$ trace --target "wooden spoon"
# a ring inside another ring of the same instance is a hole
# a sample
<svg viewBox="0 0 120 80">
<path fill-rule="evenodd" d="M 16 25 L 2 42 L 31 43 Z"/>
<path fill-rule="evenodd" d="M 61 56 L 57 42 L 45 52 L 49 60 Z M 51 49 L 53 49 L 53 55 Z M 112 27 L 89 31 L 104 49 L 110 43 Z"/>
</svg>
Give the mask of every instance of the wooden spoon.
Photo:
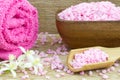
<svg viewBox="0 0 120 80">
<path fill-rule="evenodd" d="M 82 52 L 88 49 L 90 48 L 77 49 L 74 49 L 70 51 L 67 59 L 67 65 L 70 70 L 74 72 L 85 71 L 86 70 L 90 70 L 102 68 L 106 68 L 112 66 L 116 60 L 118 60 L 120 57 L 120 47 L 114 48 L 109 48 L 101 47 L 97 46 L 99 47 L 89 47 L 92 48 L 96 48 L 100 49 L 108 54 L 109 56 L 107 61 L 103 62 L 96 63 L 84 65 L 82 68 L 74 69 L 71 65 L 70 63 L 73 59 L 75 54 L 77 53 L 77 54 Z"/>
</svg>

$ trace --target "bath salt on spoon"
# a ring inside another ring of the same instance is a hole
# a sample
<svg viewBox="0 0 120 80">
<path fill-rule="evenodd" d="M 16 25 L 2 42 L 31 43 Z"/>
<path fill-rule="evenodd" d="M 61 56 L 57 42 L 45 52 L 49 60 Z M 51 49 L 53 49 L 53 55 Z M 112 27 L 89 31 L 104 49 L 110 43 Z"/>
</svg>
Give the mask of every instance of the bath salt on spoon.
<svg viewBox="0 0 120 80">
<path fill-rule="evenodd" d="M 115 62 L 115 61 L 119 59 L 120 55 L 120 48 L 113 48 L 97 47 L 89 47 L 91 48 L 76 49 L 70 51 L 68 56 L 67 63 L 69 69 L 74 72 L 79 72 L 81 71 L 90 70 L 102 68 L 106 68 L 112 66 Z"/>
</svg>

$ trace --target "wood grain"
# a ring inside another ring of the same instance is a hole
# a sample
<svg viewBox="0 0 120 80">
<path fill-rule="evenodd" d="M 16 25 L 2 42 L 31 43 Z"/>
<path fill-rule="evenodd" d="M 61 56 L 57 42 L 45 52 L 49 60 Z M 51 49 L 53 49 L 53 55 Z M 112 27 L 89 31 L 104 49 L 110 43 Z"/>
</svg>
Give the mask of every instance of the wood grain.
<svg viewBox="0 0 120 80">
<path fill-rule="evenodd" d="M 55 15 L 56 11 L 61 10 L 59 9 L 64 9 L 71 6 L 72 5 L 79 4 L 77 3 L 83 2 L 87 2 L 98 1 L 102 1 L 100 0 L 29 0 L 31 4 L 32 4 L 38 9 L 39 13 L 39 20 L 40 26 L 39 30 L 42 31 L 48 31 L 50 33 L 58 33 L 56 27 L 55 19 Z M 108 0 L 118 5 L 120 5 L 120 0 Z"/>
</svg>

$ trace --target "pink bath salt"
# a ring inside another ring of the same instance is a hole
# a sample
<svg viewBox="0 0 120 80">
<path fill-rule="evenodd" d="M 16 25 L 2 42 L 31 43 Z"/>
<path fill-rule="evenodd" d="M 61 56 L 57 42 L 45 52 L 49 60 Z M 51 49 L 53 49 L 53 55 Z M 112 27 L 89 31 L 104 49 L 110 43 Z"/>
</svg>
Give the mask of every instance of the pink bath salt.
<svg viewBox="0 0 120 80">
<path fill-rule="evenodd" d="M 49 55 L 47 54 L 43 51 L 42 50 L 39 54 L 40 57 L 43 58 L 47 57 Z"/>
<path fill-rule="evenodd" d="M 56 54 L 56 51 L 52 50 L 53 49 L 48 49 L 47 52 L 47 54 Z"/>
<path fill-rule="evenodd" d="M 61 76 L 65 76 L 65 73 L 60 73 Z"/>
<path fill-rule="evenodd" d="M 104 74 L 105 75 L 102 75 L 103 80 L 104 79 L 108 79 L 110 77 L 108 76 Z"/>
<path fill-rule="evenodd" d="M 117 67 L 119 66 L 119 63 L 114 63 L 114 66 Z"/>
<path fill-rule="evenodd" d="M 66 45 L 62 45 L 58 47 L 57 46 L 56 53 L 56 54 L 65 55 L 69 54 L 68 53 L 67 49 L 68 50 L 65 46 Z"/>
<path fill-rule="evenodd" d="M 112 70 L 109 68 L 108 67 L 107 72 L 110 72 Z"/>
<path fill-rule="evenodd" d="M 40 41 L 43 46 L 46 42 L 48 42 L 47 37 L 48 33 L 47 32 L 43 33 L 45 32 L 41 32 L 39 38 L 40 36 Z"/>
<path fill-rule="evenodd" d="M 57 71 L 56 69 L 56 72 L 60 72 L 62 71 L 58 69 Z"/>
<path fill-rule="evenodd" d="M 51 45 L 58 44 L 56 43 L 61 44 L 62 42 L 62 38 L 59 38 L 55 36 L 50 36 L 52 40 Z"/>
<path fill-rule="evenodd" d="M 50 79 L 50 76 L 45 76 L 46 79 Z"/>
<path fill-rule="evenodd" d="M 120 7 L 114 6 L 116 5 L 108 1 L 102 1 L 100 2 L 92 2 L 88 3 L 84 2 L 70 7 L 64 10 L 58 14 L 59 18 L 64 20 L 79 21 L 99 21 L 114 20 L 120 20 Z"/>
<path fill-rule="evenodd" d="M 83 75 L 86 73 L 83 71 L 82 71 L 78 74 Z"/>
<path fill-rule="evenodd" d="M 119 68 L 118 73 L 120 73 L 120 69 Z"/>
<path fill-rule="evenodd" d="M 24 75 L 23 77 L 22 75 L 22 80 L 24 80 L 29 79 L 29 75 Z"/>
<path fill-rule="evenodd" d="M 100 72 L 99 74 L 100 76 L 104 75 L 104 74 Z"/>
<path fill-rule="evenodd" d="M 113 66 L 109 68 L 111 69 L 109 70 L 114 71 L 115 69 L 115 67 Z"/>
<path fill-rule="evenodd" d="M 81 68 L 85 65 L 93 63 L 103 62 L 107 61 L 108 57 L 108 54 L 107 54 L 101 50 L 96 48 L 90 48 L 90 49 L 83 51 L 85 52 L 79 53 L 74 55 L 74 58 L 71 63 L 70 63 L 72 67 L 76 69 L 77 68 Z"/>
<path fill-rule="evenodd" d="M 91 72 L 90 70 L 88 73 L 89 76 L 92 76 L 93 74 L 92 70 Z"/>
<path fill-rule="evenodd" d="M 60 56 L 54 55 L 52 58 L 52 60 L 50 64 L 51 66 L 52 71 L 53 70 L 57 69 L 61 70 L 65 67 L 64 66 L 60 58 L 58 57 Z"/>
<path fill-rule="evenodd" d="M 55 76 L 56 78 L 60 78 L 62 76 L 60 74 L 56 74 Z"/>
<path fill-rule="evenodd" d="M 105 69 L 103 70 L 102 71 L 103 74 L 107 73 L 107 70 Z"/>
<path fill-rule="evenodd" d="M 86 78 L 82 78 L 81 80 L 88 80 Z"/>
</svg>

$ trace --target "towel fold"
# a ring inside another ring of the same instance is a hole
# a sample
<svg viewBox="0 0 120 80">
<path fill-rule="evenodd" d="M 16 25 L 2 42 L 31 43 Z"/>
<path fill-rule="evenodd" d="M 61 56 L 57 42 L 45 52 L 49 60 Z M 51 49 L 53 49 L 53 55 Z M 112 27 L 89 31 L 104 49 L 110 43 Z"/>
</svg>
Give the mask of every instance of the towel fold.
<svg viewBox="0 0 120 80">
<path fill-rule="evenodd" d="M 13 54 L 17 57 L 22 54 L 21 49 L 20 51 L 19 46 L 21 46 L 25 48 L 26 49 L 30 49 L 34 44 L 37 38 L 38 28 L 38 14 L 37 9 L 30 4 L 27 0 L 0 0 L 0 58 L 5 60 L 8 59 L 9 54 Z"/>
</svg>

